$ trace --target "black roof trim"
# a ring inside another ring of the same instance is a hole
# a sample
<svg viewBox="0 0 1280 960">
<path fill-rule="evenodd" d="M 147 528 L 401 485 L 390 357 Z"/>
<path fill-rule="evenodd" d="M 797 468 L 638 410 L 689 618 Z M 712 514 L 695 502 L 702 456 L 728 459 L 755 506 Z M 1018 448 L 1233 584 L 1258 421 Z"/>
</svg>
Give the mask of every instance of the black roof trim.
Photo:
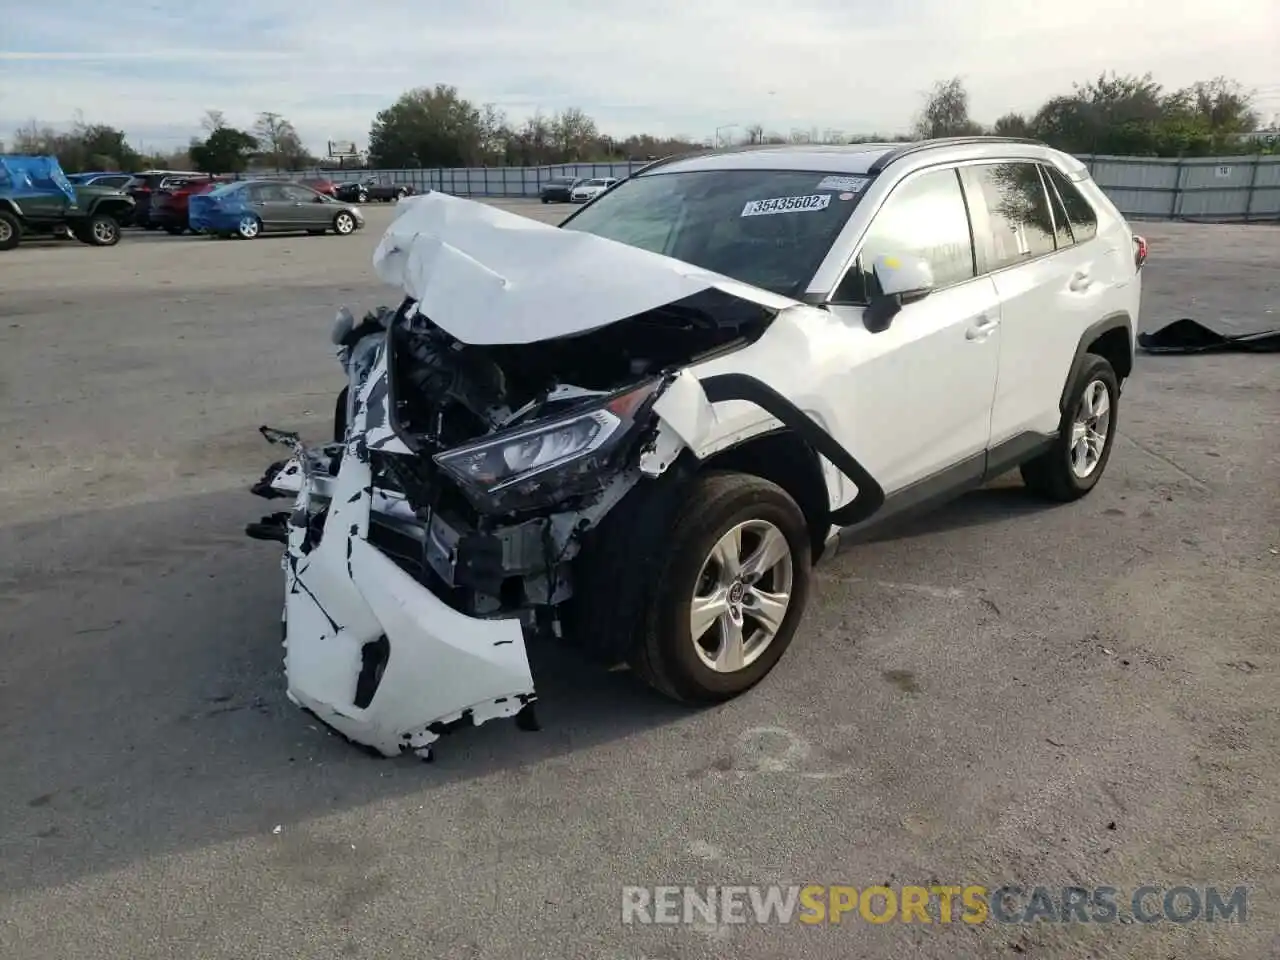
<svg viewBox="0 0 1280 960">
<path fill-rule="evenodd" d="M 1027 138 L 988 136 L 963 136 L 931 139 L 906 143 L 885 153 L 871 164 L 867 174 L 878 174 L 891 164 L 905 157 L 931 149 L 950 146 L 993 144 L 1003 143 L 1048 146 L 1043 141 Z"/>
</svg>

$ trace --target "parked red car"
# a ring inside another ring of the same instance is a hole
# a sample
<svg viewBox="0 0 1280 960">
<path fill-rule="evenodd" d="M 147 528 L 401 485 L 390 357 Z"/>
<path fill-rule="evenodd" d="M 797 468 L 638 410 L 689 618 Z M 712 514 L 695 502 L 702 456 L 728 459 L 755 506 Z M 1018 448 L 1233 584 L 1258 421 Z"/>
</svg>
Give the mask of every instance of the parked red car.
<svg viewBox="0 0 1280 960">
<path fill-rule="evenodd" d="M 151 222 L 173 235 L 181 235 L 189 229 L 188 209 L 190 196 L 197 194 L 204 193 L 223 183 L 230 182 L 230 178 L 220 177 L 203 177 L 199 178 L 171 181 L 165 188 L 154 192 L 152 196 L 150 214 Z"/>
<path fill-rule="evenodd" d="M 336 197 L 336 184 L 328 179 L 322 178 L 313 178 L 311 179 L 303 179 L 298 182 L 318 192 L 332 197 Z"/>
</svg>

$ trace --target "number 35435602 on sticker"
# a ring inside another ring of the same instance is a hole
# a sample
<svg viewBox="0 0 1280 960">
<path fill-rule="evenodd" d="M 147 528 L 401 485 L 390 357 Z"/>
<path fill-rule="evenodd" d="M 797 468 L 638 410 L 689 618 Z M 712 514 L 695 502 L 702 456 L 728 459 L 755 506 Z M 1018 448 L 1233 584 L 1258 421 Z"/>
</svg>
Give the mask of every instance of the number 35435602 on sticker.
<svg viewBox="0 0 1280 960">
<path fill-rule="evenodd" d="M 741 217 L 789 213 L 818 211 L 828 207 L 831 199 L 830 194 L 817 194 L 813 195 L 773 198 L 746 202 L 742 211 Z"/>
</svg>

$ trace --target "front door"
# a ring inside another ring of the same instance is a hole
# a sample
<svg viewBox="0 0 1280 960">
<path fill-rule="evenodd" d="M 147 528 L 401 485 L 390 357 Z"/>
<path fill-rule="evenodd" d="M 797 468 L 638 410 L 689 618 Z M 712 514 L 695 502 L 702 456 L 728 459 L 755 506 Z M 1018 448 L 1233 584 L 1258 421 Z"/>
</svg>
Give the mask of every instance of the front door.
<svg viewBox="0 0 1280 960">
<path fill-rule="evenodd" d="M 329 225 L 329 218 L 334 209 L 324 202 L 320 194 L 300 185 L 286 184 L 281 186 L 291 217 L 289 221 L 296 228 L 316 228 Z"/>
<path fill-rule="evenodd" d="M 956 169 L 927 170 L 909 177 L 895 187 L 867 229 L 856 260 L 838 289 L 831 311 L 845 322 L 850 340 L 842 347 L 851 357 L 845 398 L 855 436 L 839 439 L 889 494 L 945 473 L 980 475 L 990 437 L 990 420 L 998 373 L 1001 309 L 996 287 L 989 276 L 979 276 L 965 199 Z M 876 283 L 871 267 L 879 256 L 922 259 L 932 268 L 935 289 L 923 298 L 905 305 L 886 329 L 872 333 L 863 315 Z"/>
</svg>

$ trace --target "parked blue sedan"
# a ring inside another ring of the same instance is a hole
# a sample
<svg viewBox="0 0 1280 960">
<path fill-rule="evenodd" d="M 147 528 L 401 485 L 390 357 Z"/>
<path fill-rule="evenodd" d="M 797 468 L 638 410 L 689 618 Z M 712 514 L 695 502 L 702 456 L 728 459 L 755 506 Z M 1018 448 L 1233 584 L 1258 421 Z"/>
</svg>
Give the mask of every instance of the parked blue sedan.
<svg viewBox="0 0 1280 960">
<path fill-rule="evenodd" d="M 218 236 L 233 236 L 251 240 L 266 232 L 306 232 L 318 235 L 329 231 L 346 236 L 364 226 L 364 218 L 358 207 L 335 200 L 298 183 L 260 180 L 245 180 L 226 184 L 206 193 L 191 196 L 188 209 L 190 226 L 193 231 Z"/>
</svg>

